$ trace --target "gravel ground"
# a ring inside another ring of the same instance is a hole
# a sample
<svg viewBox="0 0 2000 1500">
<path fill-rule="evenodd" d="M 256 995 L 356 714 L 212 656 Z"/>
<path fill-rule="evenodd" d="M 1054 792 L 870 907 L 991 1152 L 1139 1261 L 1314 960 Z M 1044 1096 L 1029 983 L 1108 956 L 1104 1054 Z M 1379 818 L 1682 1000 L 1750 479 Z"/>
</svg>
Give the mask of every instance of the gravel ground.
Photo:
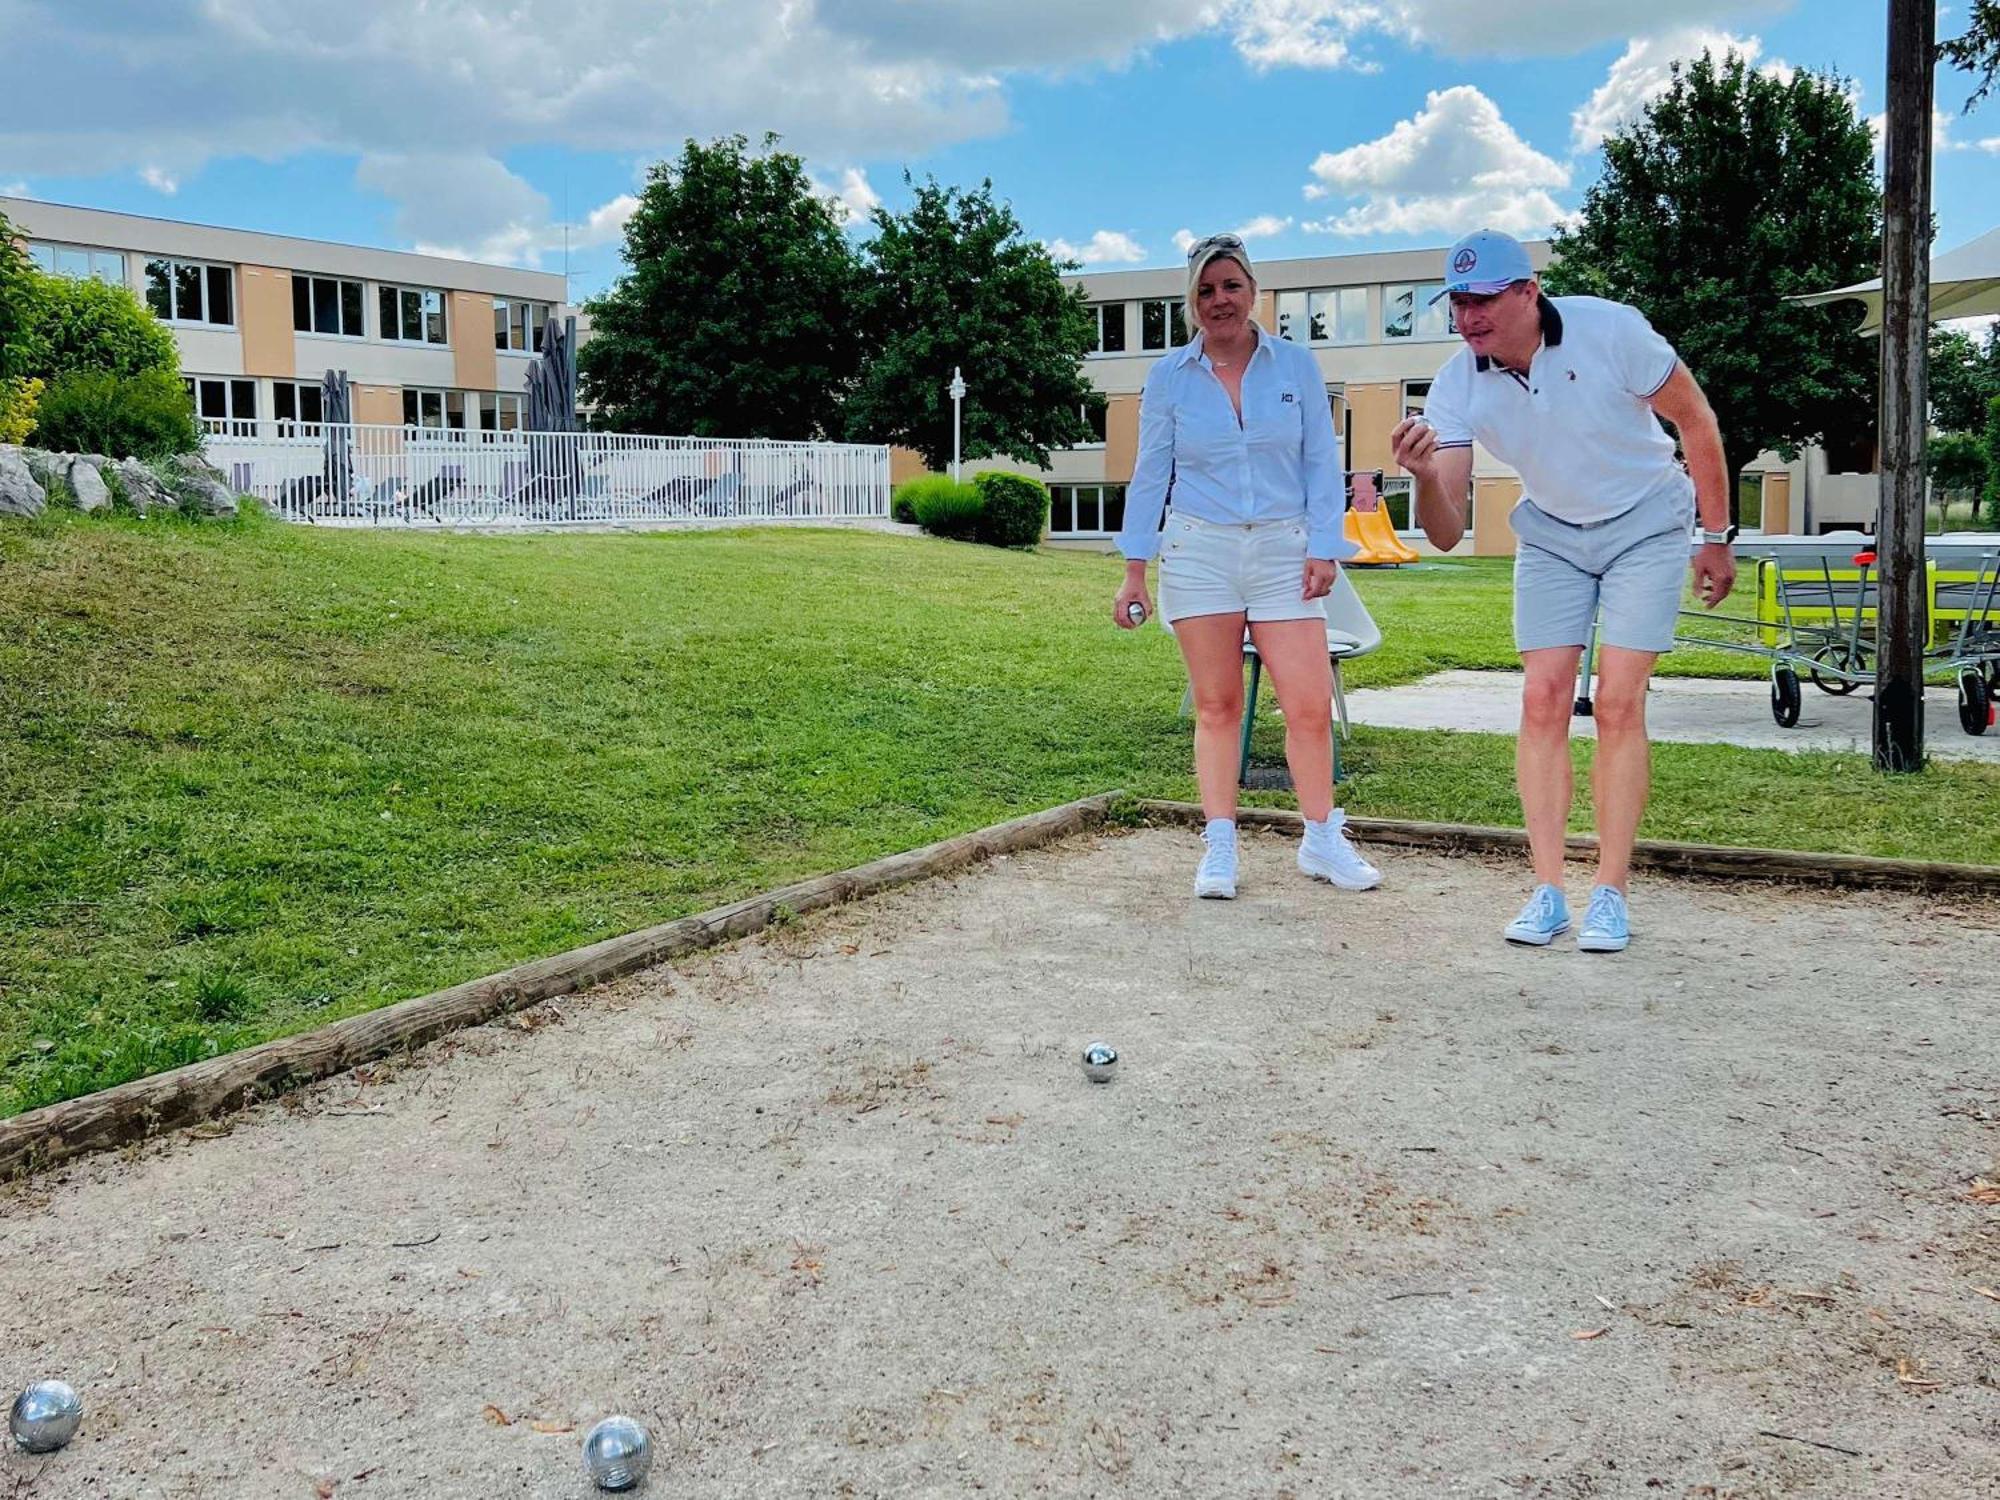
<svg viewBox="0 0 2000 1500">
<path fill-rule="evenodd" d="M 1387 889 L 1359 897 L 1302 881 L 1277 835 L 1246 835 L 1243 899 L 1190 902 L 1191 834 L 1153 830 L 1082 839 L 821 916 L 525 1014 L 144 1149 L 77 1164 L 0 1196 L 0 1379 L 62 1374 L 86 1395 L 84 1433 L 58 1456 L 0 1458 L 0 1497 L 580 1498 L 582 1429 L 618 1409 L 654 1430 L 654 1496 L 2000 1496 L 2000 1202 L 2000 1055 L 1993 1032 L 2000 908 L 1905 896 L 1650 880 L 1635 891 L 1636 944 L 1621 957 L 1507 949 L 1495 936 L 1525 887 L 1511 864 L 1386 850 Z M 1076 1054 L 1098 1036 L 1124 1053 L 1115 1083 L 1084 1083 Z"/>
</svg>

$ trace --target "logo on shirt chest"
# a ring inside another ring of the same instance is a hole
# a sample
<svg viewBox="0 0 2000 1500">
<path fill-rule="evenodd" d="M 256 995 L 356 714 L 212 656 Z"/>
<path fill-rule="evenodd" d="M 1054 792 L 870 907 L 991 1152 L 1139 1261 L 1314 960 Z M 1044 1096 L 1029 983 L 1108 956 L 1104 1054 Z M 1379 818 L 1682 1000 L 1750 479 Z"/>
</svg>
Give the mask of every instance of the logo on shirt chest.
<svg viewBox="0 0 2000 1500">
<path fill-rule="evenodd" d="M 1296 394 L 1290 391 L 1286 391 L 1281 394 L 1281 403 L 1294 403 L 1296 400 Z"/>
</svg>

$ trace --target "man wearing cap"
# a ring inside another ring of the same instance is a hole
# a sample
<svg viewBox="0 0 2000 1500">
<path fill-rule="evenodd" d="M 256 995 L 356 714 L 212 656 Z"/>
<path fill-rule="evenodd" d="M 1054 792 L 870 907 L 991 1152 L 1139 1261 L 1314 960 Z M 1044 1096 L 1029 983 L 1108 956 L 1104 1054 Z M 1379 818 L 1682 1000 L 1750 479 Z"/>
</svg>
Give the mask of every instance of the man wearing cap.
<svg viewBox="0 0 2000 1500">
<path fill-rule="evenodd" d="M 1710 608 L 1727 596 L 1735 579 L 1725 462 L 1717 420 L 1687 367 L 1637 309 L 1595 297 L 1546 297 L 1524 247 L 1504 233 L 1481 229 L 1448 251 L 1444 292 L 1463 343 L 1433 381 L 1424 416 L 1402 421 L 1391 434 L 1395 460 L 1416 479 L 1418 520 L 1434 545 L 1450 551 L 1464 535 L 1475 441 L 1520 473 L 1524 495 L 1510 516 L 1516 538 L 1514 629 L 1525 672 L 1517 777 L 1538 885 L 1504 935 L 1511 942 L 1545 946 L 1571 926 L 1563 885 L 1566 828 L 1573 792 L 1568 736 L 1578 664 L 1595 618 L 1600 622 L 1594 712 L 1599 742 L 1592 777 L 1599 845 L 1596 881 L 1577 940 L 1583 951 L 1620 951 L 1629 944 L 1628 863 L 1651 780 L 1644 700 L 1654 664 L 1672 646 L 1696 511 L 1702 524 L 1692 563 L 1696 592 Z M 1679 433 L 1684 466 L 1662 419 Z"/>
</svg>

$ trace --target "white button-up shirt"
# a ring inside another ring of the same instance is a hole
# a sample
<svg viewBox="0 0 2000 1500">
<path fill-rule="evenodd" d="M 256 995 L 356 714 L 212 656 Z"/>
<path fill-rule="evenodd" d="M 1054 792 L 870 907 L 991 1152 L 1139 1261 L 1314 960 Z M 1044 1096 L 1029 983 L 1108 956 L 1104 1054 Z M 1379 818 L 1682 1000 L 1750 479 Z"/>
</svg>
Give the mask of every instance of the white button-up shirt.
<svg viewBox="0 0 2000 1500">
<path fill-rule="evenodd" d="M 1256 327 L 1257 345 L 1242 374 L 1240 419 L 1205 350 L 1202 336 L 1160 358 L 1148 374 L 1141 400 L 1137 454 L 1117 546 L 1128 560 L 1154 558 L 1160 550 L 1160 524 L 1169 498 L 1176 512 L 1214 523 L 1241 524 L 1306 517 L 1309 558 L 1341 560 L 1359 549 L 1343 535 L 1346 489 L 1324 378 L 1311 351 Z"/>
<path fill-rule="evenodd" d="M 1479 444 L 1520 473 L 1525 497 L 1545 513 L 1572 524 L 1593 524 L 1614 518 L 1643 503 L 1682 504 L 1692 493 L 1693 483 L 1676 458 L 1675 445 L 1649 404 L 1678 367 L 1678 354 L 1635 308 L 1603 299 L 1579 296 L 1544 299 L 1541 312 L 1542 344 L 1523 373 L 1461 347 L 1439 372 L 1430 390 L 1425 411 L 1441 449 Z"/>
</svg>

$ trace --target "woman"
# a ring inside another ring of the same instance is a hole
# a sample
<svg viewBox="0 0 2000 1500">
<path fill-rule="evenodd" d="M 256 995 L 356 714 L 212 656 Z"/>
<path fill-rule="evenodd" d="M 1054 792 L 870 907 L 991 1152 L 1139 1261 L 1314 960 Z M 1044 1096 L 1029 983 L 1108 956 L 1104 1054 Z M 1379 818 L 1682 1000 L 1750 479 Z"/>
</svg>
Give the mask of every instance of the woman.
<svg viewBox="0 0 2000 1500">
<path fill-rule="evenodd" d="M 1252 320 L 1257 283 L 1240 237 L 1216 234 L 1189 247 L 1186 304 L 1198 335 L 1154 364 L 1143 389 L 1137 459 L 1118 543 L 1127 565 L 1113 613 L 1120 628 L 1137 628 L 1131 606 L 1154 612 L 1145 577 L 1147 560 L 1160 556 L 1160 600 L 1187 664 L 1196 713 L 1195 762 L 1204 812 L 1206 850 L 1194 878 L 1197 897 L 1232 899 L 1237 885 L 1236 810 L 1245 624 L 1268 669 L 1285 719 L 1287 760 L 1306 825 L 1297 863 L 1303 873 L 1353 891 L 1374 888 L 1382 877 L 1348 842 L 1333 797 L 1330 669 L 1322 603 L 1336 579 L 1336 561 L 1357 550 L 1343 537 L 1344 481 L 1323 378 L 1310 351 L 1270 335 Z M 1172 519 L 1159 527 L 1171 488 Z"/>
</svg>

